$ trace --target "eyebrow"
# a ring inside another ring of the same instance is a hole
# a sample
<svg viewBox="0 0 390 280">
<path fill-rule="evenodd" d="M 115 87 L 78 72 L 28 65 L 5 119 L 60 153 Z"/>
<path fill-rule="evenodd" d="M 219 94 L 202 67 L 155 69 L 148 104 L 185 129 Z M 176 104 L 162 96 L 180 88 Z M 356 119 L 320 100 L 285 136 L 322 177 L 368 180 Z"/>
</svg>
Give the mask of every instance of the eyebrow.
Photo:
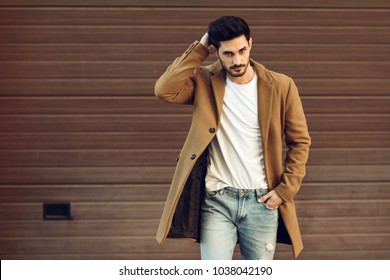
<svg viewBox="0 0 390 280">
<path fill-rule="evenodd" d="M 223 54 L 233 54 L 233 52 L 231 51 L 224 51 Z M 246 45 L 245 47 L 244 47 L 238 50 L 240 51 L 237 52 L 240 52 L 247 49 Z"/>
</svg>

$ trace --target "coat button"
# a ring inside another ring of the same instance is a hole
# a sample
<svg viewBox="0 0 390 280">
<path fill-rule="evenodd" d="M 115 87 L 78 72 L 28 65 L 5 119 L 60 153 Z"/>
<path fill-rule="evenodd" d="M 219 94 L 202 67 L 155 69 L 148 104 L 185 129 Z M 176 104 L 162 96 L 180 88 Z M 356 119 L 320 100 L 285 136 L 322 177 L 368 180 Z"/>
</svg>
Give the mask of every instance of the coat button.
<svg viewBox="0 0 390 280">
<path fill-rule="evenodd" d="M 196 154 L 192 154 L 191 156 L 191 160 L 194 160 L 196 158 Z"/>
<path fill-rule="evenodd" d="M 215 128 L 213 127 L 209 129 L 210 134 L 211 133 L 215 133 Z"/>
</svg>

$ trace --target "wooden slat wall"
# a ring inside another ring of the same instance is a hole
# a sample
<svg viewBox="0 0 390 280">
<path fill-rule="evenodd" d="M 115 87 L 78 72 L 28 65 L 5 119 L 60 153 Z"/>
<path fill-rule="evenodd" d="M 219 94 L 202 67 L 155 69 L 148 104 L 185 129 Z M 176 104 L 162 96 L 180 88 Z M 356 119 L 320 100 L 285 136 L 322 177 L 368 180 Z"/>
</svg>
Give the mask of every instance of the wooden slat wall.
<svg viewBox="0 0 390 280">
<path fill-rule="evenodd" d="M 83 0 L 70 2 L 61 0 L 1 0 L 0 5 L 0 259 L 199 259 L 198 245 L 189 242 L 168 240 L 162 248 L 153 239 L 179 151 L 191 120 L 191 107 L 165 104 L 155 98 L 153 92 L 154 82 L 175 57 L 179 55 L 195 40 L 201 38 L 209 22 L 222 15 L 235 14 L 244 17 L 252 27 L 254 42 L 253 57 L 268 67 L 292 76 L 299 87 L 313 141 L 307 176 L 296 200 L 305 246 L 301 259 L 390 259 L 390 253 L 390 78 L 390 2 L 385 0 L 269 1 L 171 1 Z M 71 202 L 73 221 L 42 221 L 42 202 Z M 279 245 L 276 259 L 290 259 L 292 255 L 289 247 Z"/>
</svg>

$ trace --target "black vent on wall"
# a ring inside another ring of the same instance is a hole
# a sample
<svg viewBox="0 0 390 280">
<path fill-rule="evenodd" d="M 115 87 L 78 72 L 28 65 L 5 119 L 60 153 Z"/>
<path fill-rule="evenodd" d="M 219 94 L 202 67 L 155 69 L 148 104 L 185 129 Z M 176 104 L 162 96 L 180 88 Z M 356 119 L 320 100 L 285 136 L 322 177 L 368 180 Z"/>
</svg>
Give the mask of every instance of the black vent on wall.
<svg viewBox="0 0 390 280">
<path fill-rule="evenodd" d="M 43 219 L 46 220 L 71 220 L 71 207 L 70 203 L 44 203 L 43 206 Z"/>
</svg>

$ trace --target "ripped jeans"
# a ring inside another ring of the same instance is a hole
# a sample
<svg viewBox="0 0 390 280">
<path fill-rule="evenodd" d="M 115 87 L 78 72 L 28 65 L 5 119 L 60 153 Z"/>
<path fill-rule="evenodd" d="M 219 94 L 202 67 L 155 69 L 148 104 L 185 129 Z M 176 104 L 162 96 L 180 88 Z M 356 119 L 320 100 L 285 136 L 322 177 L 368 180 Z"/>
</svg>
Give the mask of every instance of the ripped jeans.
<svg viewBox="0 0 390 280">
<path fill-rule="evenodd" d="M 278 209 L 268 209 L 264 203 L 259 203 L 257 199 L 266 194 L 268 190 L 259 189 L 255 190 L 244 190 L 228 187 L 218 191 L 206 192 L 204 198 L 201 209 L 201 218 L 200 247 L 202 260 L 225 260 L 232 259 L 235 246 L 238 242 L 240 246 L 241 259 L 256 260 L 272 260 L 274 256 L 278 224 Z"/>
</svg>

